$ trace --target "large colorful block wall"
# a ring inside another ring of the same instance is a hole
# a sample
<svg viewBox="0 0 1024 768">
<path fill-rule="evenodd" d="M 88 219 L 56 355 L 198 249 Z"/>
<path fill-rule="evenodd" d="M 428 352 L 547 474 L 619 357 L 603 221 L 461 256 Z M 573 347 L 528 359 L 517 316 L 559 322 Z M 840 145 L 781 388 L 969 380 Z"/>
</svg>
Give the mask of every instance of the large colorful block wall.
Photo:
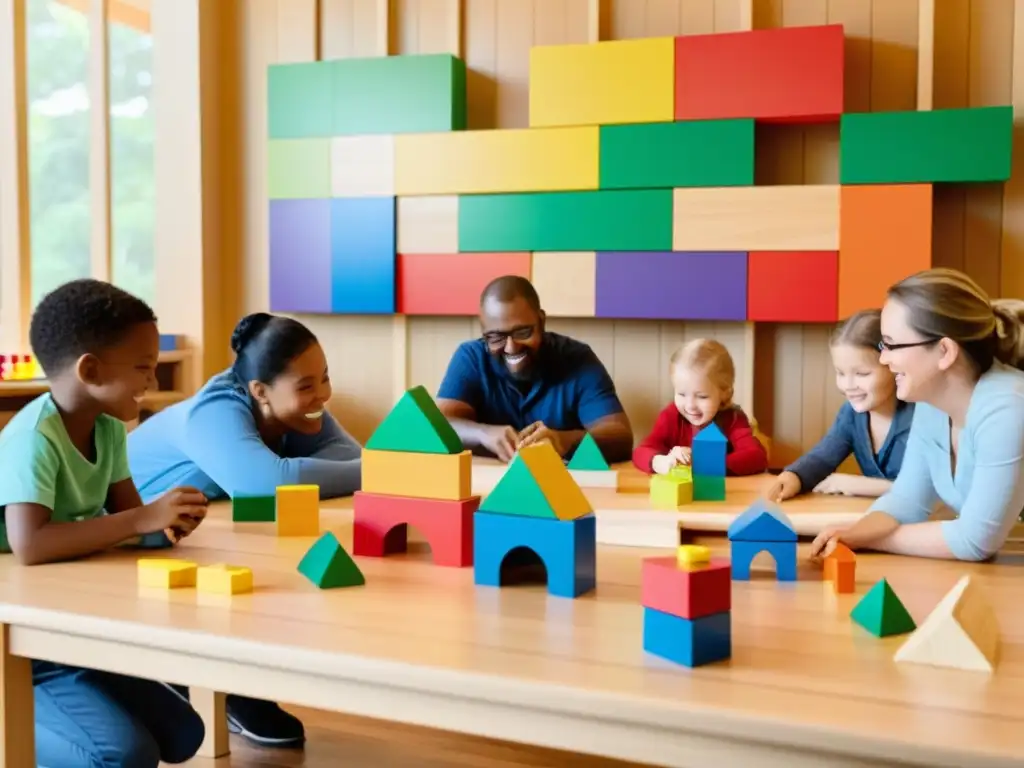
<svg viewBox="0 0 1024 768">
<path fill-rule="evenodd" d="M 465 63 L 452 55 L 418 55 L 274 65 L 268 71 L 271 309 L 287 313 L 475 315 L 482 286 L 496 275 L 516 273 L 532 277 L 551 315 L 629 318 L 795 322 L 830 322 L 881 302 L 888 284 L 931 264 L 933 184 L 1006 181 L 1011 167 L 1012 106 L 850 115 L 844 112 L 844 33 L 841 24 L 720 34 L 533 47 L 530 60 L 528 129 L 466 130 Z M 840 123 L 839 184 L 770 187 L 755 184 L 756 123 Z"/>
</svg>

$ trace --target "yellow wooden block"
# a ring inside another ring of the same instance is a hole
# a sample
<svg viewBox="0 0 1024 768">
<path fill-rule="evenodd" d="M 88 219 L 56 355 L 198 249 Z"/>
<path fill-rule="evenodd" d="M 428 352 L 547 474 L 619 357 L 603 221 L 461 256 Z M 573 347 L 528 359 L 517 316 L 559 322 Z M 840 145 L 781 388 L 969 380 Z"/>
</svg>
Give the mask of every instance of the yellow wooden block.
<svg viewBox="0 0 1024 768">
<path fill-rule="evenodd" d="M 649 489 L 649 498 L 652 508 L 670 510 L 675 510 L 680 506 L 691 503 L 693 499 L 693 492 L 692 473 L 689 466 L 675 466 L 668 475 L 651 475 Z"/>
<path fill-rule="evenodd" d="M 594 317 L 596 313 L 596 256 L 594 252 L 533 252 L 531 281 L 539 294 L 545 296 L 544 307 L 547 317 Z"/>
<path fill-rule="evenodd" d="M 838 185 L 725 187 L 674 189 L 673 249 L 677 251 L 743 251 L 776 250 L 809 251 L 815 250 L 836 251 L 839 247 L 840 189 Z"/>
<path fill-rule="evenodd" d="M 334 197 L 375 196 L 394 196 L 394 136 L 381 135 L 342 136 L 331 139 L 331 170 L 332 192 Z"/>
<path fill-rule="evenodd" d="M 319 505 L 319 487 L 315 485 L 292 485 L 290 486 L 278 486 L 276 490 L 276 523 L 278 536 L 320 536 Z"/>
<path fill-rule="evenodd" d="M 137 561 L 137 568 L 138 586 L 169 589 L 195 586 L 196 582 L 197 565 L 190 561 L 175 559 L 142 558 Z"/>
<path fill-rule="evenodd" d="M 367 493 L 449 500 L 463 500 L 471 497 L 471 452 L 467 450 L 457 454 L 440 454 L 388 451 L 363 449 L 361 487 Z"/>
<path fill-rule="evenodd" d="M 253 588 L 253 575 L 251 570 L 246 567 L 223 564 L 217 564 L 198 568 L 198 590 L 203 593 L 222 594 L 237 594 L 251 592 Z"/>
<path fill-rule="evenodd" d="M 681 567 L 687 567 L 709 562 L 711 557 L 709 548 L 701 545 L 687 545 L 680 545 L 677 550 L 677 564 Z"/>
<path fill-rule="evenodd" d="M 565 45 L 535 46 L 530 49 L 529 84 L 529 126 L 576 126 L 624 123 L 669 122 L 674 120 L 675 79 L 674 66 L 674 38 L 664 37 Z"/>
<path fill-rule="evenodd" d="M 573 520 L 591 514 L 593 509 L 589 501 L 555 449 L 548 441 L 520 448 L 517 453 L 519 458 L 527 468 L 548 505 L 559 520 Z"/>
<path fill-rule="evenodd" d="M 528 192 L 571 190 L 596 190 L 599 184 L 599 127 L 594 125 L 568 128 L 485 130 L 421 134 L 400 134 L 395 139 L 395 189 L 397 195 L 419 195 Z"/>
<path fill-rule="evenodd" d="M 454 195 L 439 195 L 433 196 L 398 197 L 396 203 L 397 252 L 401 254 L 455 254 L 459 252 L 458 241 L 459 197 Z"/>
</svg>

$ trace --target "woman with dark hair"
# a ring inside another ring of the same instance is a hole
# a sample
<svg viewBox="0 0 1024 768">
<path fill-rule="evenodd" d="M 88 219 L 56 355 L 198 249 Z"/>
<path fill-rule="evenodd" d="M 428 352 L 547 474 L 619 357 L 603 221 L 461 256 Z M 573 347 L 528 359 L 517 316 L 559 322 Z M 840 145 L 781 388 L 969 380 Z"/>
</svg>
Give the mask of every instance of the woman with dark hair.
<svg viewBox="0 0 1024 768">
<path fill-rule="evenodd" d="M 318 484 L 322 498 L 350 495 L 360 487 L 362 448 L 325 409 L 332 393 L 325 354 L 314 334 L 297 320 L 258 312 L 242 318 L 230 339 L 236 358 L 231 368 L 212 377 L 195 396 L 151 416 L 128 435 L 129 468 L 145 503 L 181 485 L 197 488 L 211 501 L 239 495 L 273 495 L 278 485 Z M 274 746 L 298 746 L 304 741 L 303 724 L 275 704 L 238 696 L 227 696 L 229 728 L 260 744 Z"/>
</svg>

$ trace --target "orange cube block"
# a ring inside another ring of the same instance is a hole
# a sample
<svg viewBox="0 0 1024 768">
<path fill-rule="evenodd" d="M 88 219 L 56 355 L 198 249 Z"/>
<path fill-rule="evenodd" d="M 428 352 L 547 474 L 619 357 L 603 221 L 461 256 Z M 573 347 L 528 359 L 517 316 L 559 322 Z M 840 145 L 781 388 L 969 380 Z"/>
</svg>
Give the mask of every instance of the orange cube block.
<svg viewBox="0 0 1024 768">
<path fill-rule="evenodd" d="M 293 485 L 289 486 L 279 486 L 276 490 L 276 520 L 278 536 L 319 536 L 321 532 L 319 518 L 319 487 L 315 485 Z"/>
</svg>

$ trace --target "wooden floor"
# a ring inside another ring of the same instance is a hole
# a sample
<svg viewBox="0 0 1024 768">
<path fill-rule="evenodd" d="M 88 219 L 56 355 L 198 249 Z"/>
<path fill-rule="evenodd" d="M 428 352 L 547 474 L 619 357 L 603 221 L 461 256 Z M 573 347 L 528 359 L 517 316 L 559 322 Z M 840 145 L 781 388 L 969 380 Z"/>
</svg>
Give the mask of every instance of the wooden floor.
<svg viewBox="0 0 1024 768">
<path fill-rule="evenodd" d="M 184 764 L 189 768 L 289 768 L 300 766 L 307 768 L 404 768 L 445 768 L 462 766 L 468 768 L 508 768 L 526 766 L 533 768 L 624 768 L 632 764 L 556 751 L 539 749 L 503 742 L 297 708 L 288 708 L 302 719 L 306 727 L 307 743 L 304 750 L 276 750 L 253 747 L 236 735 L 231 737 L 231 755 L 217 760 L 197 758 Z"/>
</svg>

